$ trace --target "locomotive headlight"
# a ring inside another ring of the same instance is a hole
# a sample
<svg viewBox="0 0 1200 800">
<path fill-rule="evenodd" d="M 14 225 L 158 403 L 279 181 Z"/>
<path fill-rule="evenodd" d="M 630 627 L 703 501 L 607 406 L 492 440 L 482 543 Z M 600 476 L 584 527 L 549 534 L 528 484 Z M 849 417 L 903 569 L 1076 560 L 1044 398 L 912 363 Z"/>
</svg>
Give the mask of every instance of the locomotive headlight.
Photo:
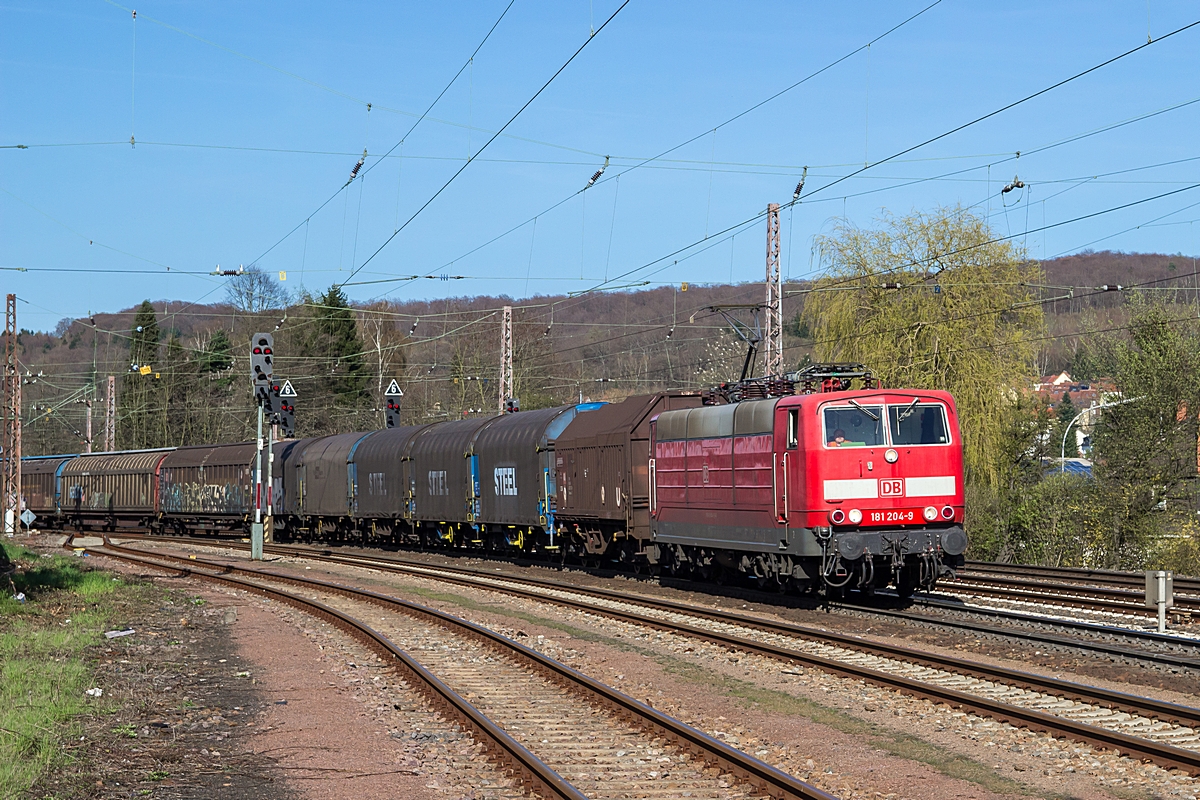
<svg viewBox="0 0 1200 800">
<path fill-rule="evenodd" d="M 948 520 L 953 519 L 955 512 L 954 507 L 947 505 L 942 508 L 941 513 L 943 518 Z"/>
<path fill-rule="evenodd" d="M 898 452 L 894 449 L 889 448 L 885 453 L 885 460 L 889 463 L 895 463 L 898 459 Z"/>
<path fill-rule="evenodd" d="M 934 506 L 926 506 L 923 512 L 924 520 L 931 522 L 937 519 L 938 511 Z"/>
<path fill-rule="evenodd" d="M 831 523 L 840 524 L 844 522 L 845 518 L 845 513 L 840 509 L 835 509 L 830 514 Z"/>
<path fill-rule="evenodd" d="M 848 518 L 851 524 L 859 524 L 862 520 L 862 511 L 858 509 L 851 509 L 848 513 Z"/>
</svg>

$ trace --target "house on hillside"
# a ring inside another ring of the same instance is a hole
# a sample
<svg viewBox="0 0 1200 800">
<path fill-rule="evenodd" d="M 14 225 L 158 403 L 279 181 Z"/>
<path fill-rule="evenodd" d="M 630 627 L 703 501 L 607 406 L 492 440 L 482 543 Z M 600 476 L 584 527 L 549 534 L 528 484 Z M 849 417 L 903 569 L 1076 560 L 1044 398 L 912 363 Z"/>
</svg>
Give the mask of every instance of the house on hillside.
<svg viewBox="0 0 1200 800">
<path fill-rule="evenodd" d="M 1045 401 L 1049 407 L 1057 411 L 1067 402 L 1077 413 L 1084 412 L 1072 428 L 1079 453 L 1090 452 L 1090 439 L 1092 431 L 1102 412 L 1099 406 L 1119 396 L 1111 379 L 1101 378 L 1085 382 L 1075 382 L 1067 371 L 1053 375 L 1043 376 L 1034 386 L 1034 393 Z"/>
</svg>

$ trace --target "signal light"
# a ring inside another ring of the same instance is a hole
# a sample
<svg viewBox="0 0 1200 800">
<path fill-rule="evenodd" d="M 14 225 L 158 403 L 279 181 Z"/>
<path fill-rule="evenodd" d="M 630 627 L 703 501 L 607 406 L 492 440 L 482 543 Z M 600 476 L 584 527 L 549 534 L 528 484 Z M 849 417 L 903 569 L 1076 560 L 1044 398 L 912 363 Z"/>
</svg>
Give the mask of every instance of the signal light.
<svg viewBox="0 0 1200 800">
<path fill-rule="evenodd" d="M 941 513 L 943 518 L 949 520 L 954 518 L 955 512 L 954 508 L 948 505 L 943 507 Z"/>
<path fill-rule="evenodd" d="M 848 514 L 848 518 L 851 524 L 859 524 L 862 520 L 862 511 L 858 509 L 851 509 Z"/>
<path fill-rule="evenodd" d="M 830 517 L 831 521 L 835 524 L 842 524 L 845 520 L 845 513 L 840 509 L 836 509 L 831 512 Z"/>
<path fill-rule="evenodd" d="M 937 519 L 938 511 L 934 506 L 927 506 L 923 511 L 924 520 L 931 522 Z"/>
</svg>

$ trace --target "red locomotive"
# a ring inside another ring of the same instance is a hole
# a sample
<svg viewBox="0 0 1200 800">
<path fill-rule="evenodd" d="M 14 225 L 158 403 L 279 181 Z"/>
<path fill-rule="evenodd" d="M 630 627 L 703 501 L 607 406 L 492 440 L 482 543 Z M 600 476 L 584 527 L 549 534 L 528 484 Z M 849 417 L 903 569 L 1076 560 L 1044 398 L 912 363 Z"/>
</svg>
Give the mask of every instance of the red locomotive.
<svg viewBox="0 0 1200 800">
<path fill-rule="evenodd" d="M 652 424 L 651 530 L 656 559 L 665 570 L 718 580 L 727 573 L 744 573 L 763 586 L 801 591 L 880 588 L 893 584 L 903 597 L 920 588 L 928 589 L 962 563 L 967 542 L 963 527 L 963 456 L 954 403 L 948 392 L 882 388 L 862 369 L 811 370 L 805 381 L 810 392 L 664 412 Z M 855 377 L 868 388 L 851 390 Z"/>
</svg>

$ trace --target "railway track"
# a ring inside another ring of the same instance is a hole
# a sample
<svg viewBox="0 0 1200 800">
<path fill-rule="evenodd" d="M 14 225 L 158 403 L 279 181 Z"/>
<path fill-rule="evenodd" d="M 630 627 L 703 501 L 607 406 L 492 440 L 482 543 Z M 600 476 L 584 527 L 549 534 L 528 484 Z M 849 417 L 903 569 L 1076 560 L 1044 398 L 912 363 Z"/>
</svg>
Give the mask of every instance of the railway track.
<svg viewBox="0 0 1200 800">
<path fill-rule="evenodd" d="M 998 598 L 1008 601 L 1022 601 L 1148 618 L 1157 613 L 1144 605 L 1144 590 L 1091 585 L 1080 583 L 1047 582 L 1039 579 L 999 574 L 976 575 L 964 574 L 954 579 L 941 582 L 936 591 L 941 594 L 963 594 Z M 1200 597 L 1177 596 L 1173 612 L 1185 612 L 1189 614 L 1200 612 Z"/>
<path fill-rule="evenodd" d="M 457 718 L 486 743 L 495 761 L 545 798 L 655 797 L 772 798 L 831 800 L 831 796 L 769 765 L 498 633 L 445 613 L 378 592 L 316 579 L 199 558 L 136 550 L 106 541 L 103 548 L 84 548 L 91 552 L 158 569 L 166 569 L 270 596 L 330 622 L 362 640 L 400 668 L 411 686 L 415 686 L 438 708 Z M 380 607 L 397 613 L 371 627 L 361 620 L 364 612 L 376 616 Z M 277 588 L 276 583 L 291 585 L 324 600 Z M 410 643 L 411 652 L 396 645 L 394 638 Z"/>
<path fill-rule="evenodd" d="M 1103 587 L 1122 588 L 1140 591 L 1144 588 L 1144 576 L 1138 573 L 1111 570 L 1033 565 L 1019 565 L 980 561 L 967 561 L 965 569 L 961 571 L 964 575 L 998 576 L 1012 576 L 1016 571 L 1047 581 L 1084 584 Z M 1176 576 L 1173 581 L 1176 594 L 1194 597 L 1200 601 L 1200 578 Z"/>
<path fill-rule="evenodd" d="M 1153 616 L 1155 611 L 1144 606 L 1144 575 L 1117 571 L 993 564 L 984 562 L 970 562 L 968 568 L 960 573 L 957 580 L 946 583 L 944 588 L 965 585 L 971 591 L 992 596 L 1008 594 L 1019 599 L 1047 602 L 1041 598 L 1047 595 L 1066 605 L 1140 616 Z M 1200 614 L 1200 579 L 1177 576 L 1174 580 L 1174 613 Z"/>
<path fill-rule="evenodd" d="M 1178 767 L 1200 775 L 1200 710 L 968 660 L 721 610 L 705 609 L 665 600 L 600 589 L 580 588 L 542 579 L 497 576 L 459 567 L 436 567 L 380 557 L 316 552 L 304 547 L 271 546 L 271 553 L 409 575 L 576 609 L 586 613 L 708 641 L 736 651 L 752 653 L 889 688 L 1008 723 L 1127 753 L 1167 767 Z"/>
<path fill-rule="evenodd" d="M 919 598 L 917 603 L 924 608 L 938 610 L 936 614 L 885 609 L 869 606 L 842 605 L 839 610 L 875 617 L 882 617 L 929 627 L 963 631 L 975 636 L 1018 640 L 1021 644 L 1067 649 L 1114 660 L 1119 659 L 1175 671 L 1200 670 L 1200 657 L 1192 654 L 1197 648 L 1197 641 L 1176 636 L 1075 620 L 1057 619 L 998 609 L 975 607 L 929 598 Z M 954 619 L 955 614 L 966 619 Z M 1056 628 L 1068 633 L 1057 633 Z"/>
<path fill-rule="evenodd" d="M 1200 654 L 1192 655 L 1199 643 L 1189 639 L 1147 631 L 1109 626 L 1091 622 L 1044 618 L 1012 611 L 968 606 L 930 596 L 918 596 L 916 600 L 922 605 L 946 612 L 957 612 L 968 617 L 985 617 L 985 622 L 958 620 L 903 610 L 883 609 L 876 606 L 842 602 L 830 606 L 831 610 L 839 610 L 970 632 L 974 634 L 1015 639 L 1025 645 L 1034 644 L 1057 648 L 1068 648 L 1106 658 L 1127 660 L 1175 670 L 1200 669 Z M 219 544 L 210 539 L 200 538 L 158 537 L 148 534 L 121 534 L 127 537 L 249 550 L 241 540 L 221 540 Z M 779 601 L 779 595 L 734 587 L 721 587 L 718 596 L 744 599 L 769 605 Z M 286 548 L 293 547 L 302 557 L 320 559 L 352 556 L 345 554 L 336 555 L 332 549 L 301 545 L 268 545 L 268 552 L 287 552 Z M 352 555 L 421 567 L 424 563 L 362 553 Z M 569 584 L 554 581 L 522 578 L 534 584 L 582 590 Z M 688 591 L 712 591 L 712 586 L 670 583 L 666 585 Z M 1065 629 L 1080 636 L 1066 636 L 1037 629 L 1048 627 Z M 1125 642 L 1169 649 L 1130 648 Z M 1023 627 L 1008 630 L 996 622 L 1017 624 Z M 464 568 L 463 574 L 492 574 Z"/>
</svg>

